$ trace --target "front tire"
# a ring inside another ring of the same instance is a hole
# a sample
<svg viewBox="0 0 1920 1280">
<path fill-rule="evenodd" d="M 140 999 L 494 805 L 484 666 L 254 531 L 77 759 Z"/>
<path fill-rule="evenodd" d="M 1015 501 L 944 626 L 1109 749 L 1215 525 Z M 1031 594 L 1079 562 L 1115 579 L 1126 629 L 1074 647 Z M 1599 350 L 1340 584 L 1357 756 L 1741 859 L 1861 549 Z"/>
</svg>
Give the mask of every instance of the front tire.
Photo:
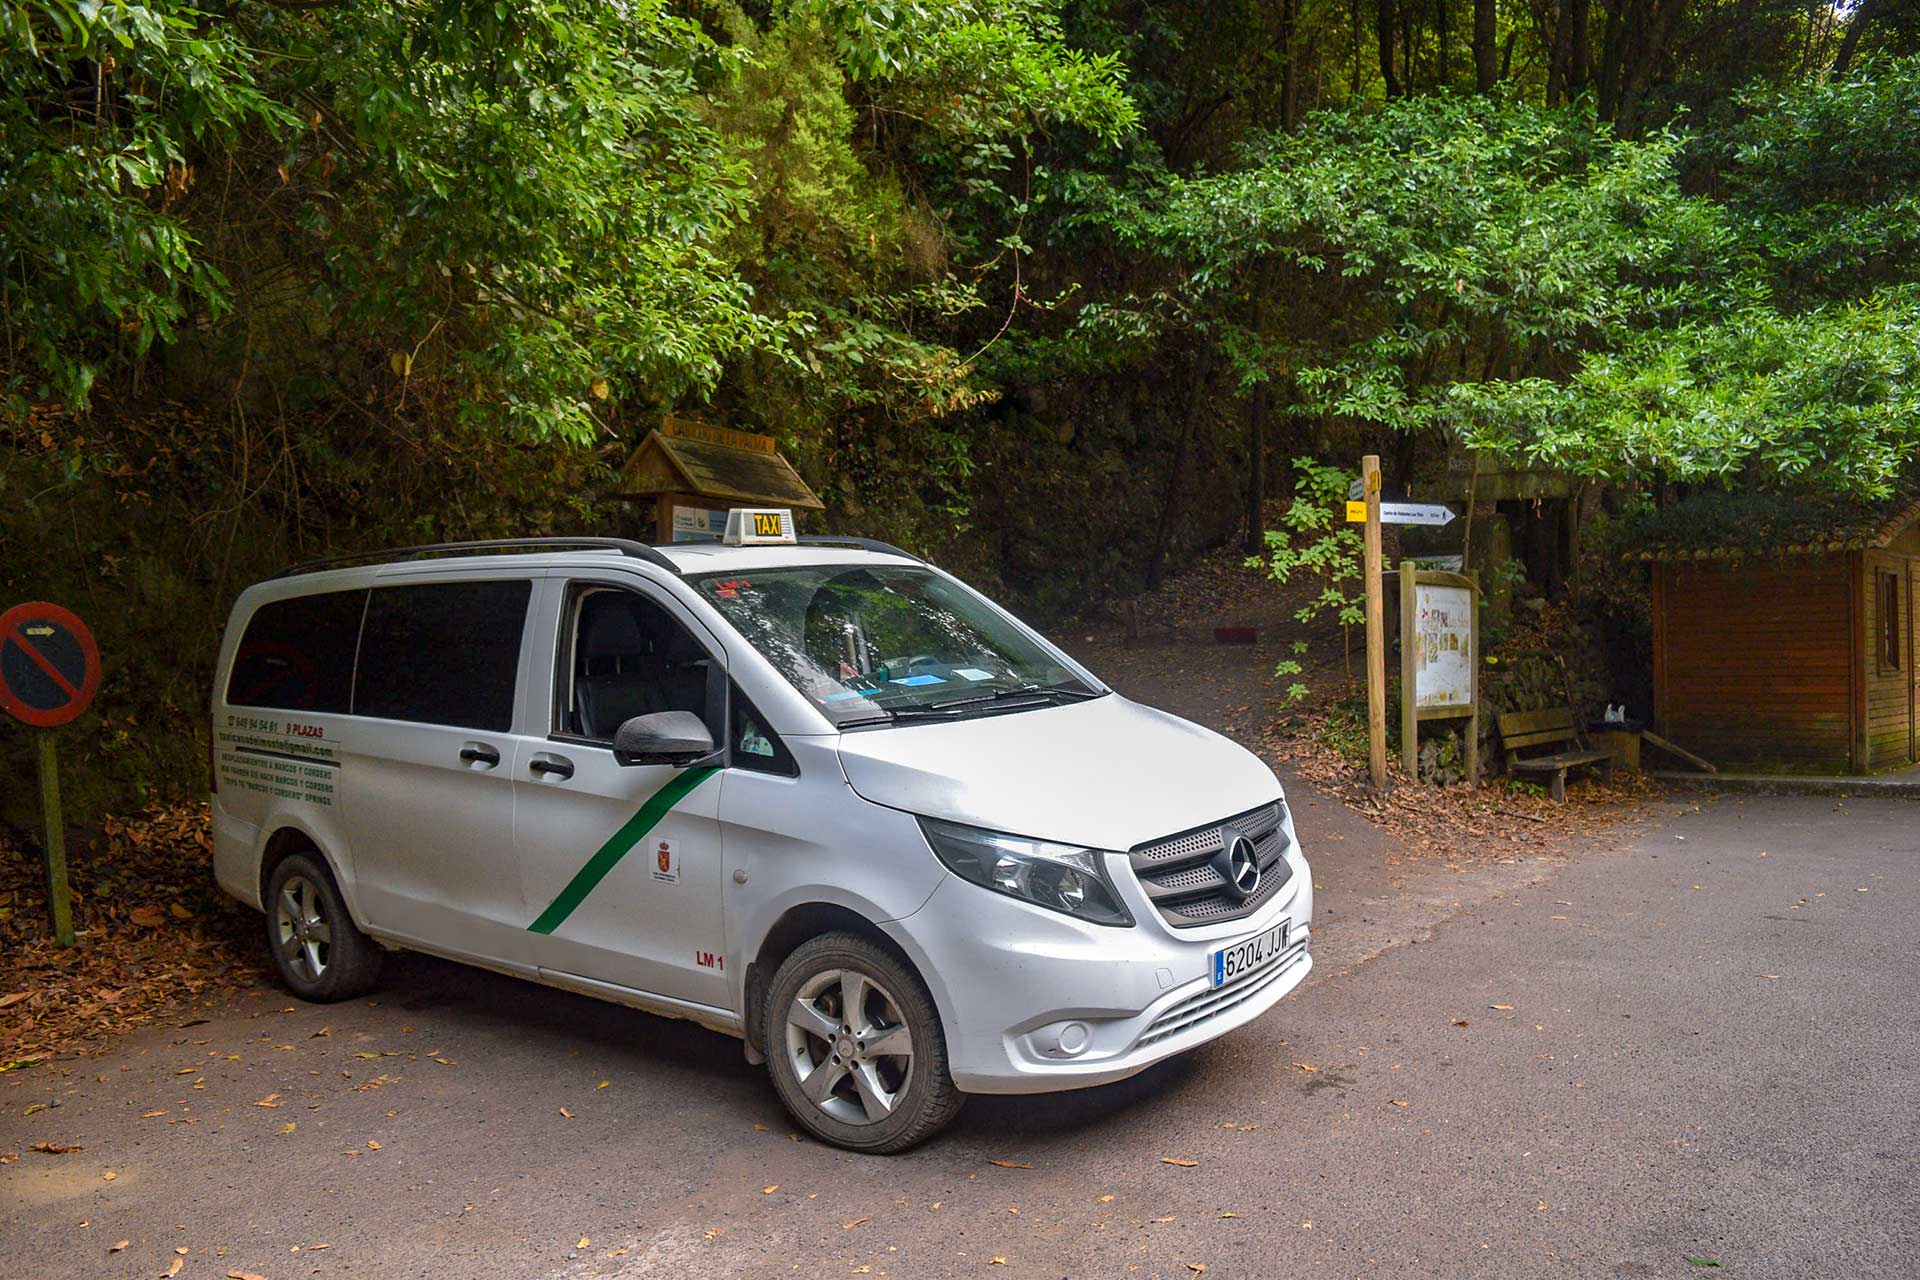
<svg viewBox="0 0 1920 1280">
<path fill-rule="evenodd" d="M 355 926 L 329 870 L 317 854 L 299 851 L 277 863 L 269 880 L 264 904 L 267 945 L 279 979 L 294 995 L 311 1002 L 326 1003 L 351 998 L 369 991 L 377 981 L 383 957 L 382 949 Z"/>
<path fill-rule="evenodd" d="M 822 1141 L 858 1152 L 890 1155 L 930 1138 L 954 1118 L 965 1100 L 949 1076 L 946 1045 L 937 1012 L 922 982 L 904 962 L 871 939 L 845 932 L 821 935 L 801 945 L 780 966 L 769 985 L 764 1020 L 768 1066 L 777 1094 L 800 1126 Z"/>
</svg>

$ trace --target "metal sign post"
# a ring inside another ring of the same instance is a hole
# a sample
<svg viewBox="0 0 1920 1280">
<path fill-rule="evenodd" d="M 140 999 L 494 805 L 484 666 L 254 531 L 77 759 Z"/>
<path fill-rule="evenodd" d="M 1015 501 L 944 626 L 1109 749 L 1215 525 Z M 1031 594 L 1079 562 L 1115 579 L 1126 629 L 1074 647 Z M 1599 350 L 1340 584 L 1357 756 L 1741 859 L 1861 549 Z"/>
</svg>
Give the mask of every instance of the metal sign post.
<svg viewBox="0 0 1920 1280">
<path fill-rule="evenodd" d="M 1399 571 L 1402 667 L 1401 728 L 1404 765 L 1411 780 L 1418 781 L 1418 726 L 1423 720 L 1466 717 L 1466 768 L 1469 785 L 1477 785 L 1479 720 L 1479 620 L 1477 579 L 1474 575 L 1419 569 L 1410 560 L 1402 560 Z"/>
<path fill-rule="evenodd" d="M 89 629 L 73 613 L 55 604 L 36 602 L 14 606 L 0 616 L 0 709 L 33 729 L 43 821 L 50 917 L 57 945 L 72 946 L 74 939 L 58 781 L 56 742 L 53 730 L 79 716 L 90 705 L 99 684 L 100 668 L 97 647 Z"/>
</svg>

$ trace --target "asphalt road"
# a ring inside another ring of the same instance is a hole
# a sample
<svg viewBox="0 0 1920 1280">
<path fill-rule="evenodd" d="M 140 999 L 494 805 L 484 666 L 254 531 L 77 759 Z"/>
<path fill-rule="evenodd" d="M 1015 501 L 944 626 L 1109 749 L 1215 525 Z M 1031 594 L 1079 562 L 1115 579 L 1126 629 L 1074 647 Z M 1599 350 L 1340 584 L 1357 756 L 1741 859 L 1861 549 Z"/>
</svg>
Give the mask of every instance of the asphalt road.
<svg viewBox="0 0 1920 1280">
<path fill-rule="evenodd" d="M 9 1276 L 59 1277 L 180 1276 L 689 1276 L 1278 1276 L 1704 1276 L 1805 1277 L 1920 1276 L 1920 810 L 1907 801 L 1758 798 L 1707 801 L 1565 862 L 1499 867 L 1386 887 L 1380 848 L 1334 836 L 1347 815 L 1309 806 L 1301 824 L 1322 890 L 1320 971 L 1264 1021 L 1134 1082 L 1086 1094 L 973 1101 L 949 1133 L 906 1157 L 866 1159 L 796 1139 L 761 1075 L 721 1036 L 433 961 L 402 959 L 376 997 L 322 1009 L 263 992 L 206 1023 L 133 1035 L 103 1057 L 0 1076 L 0 1150 L 23 1153 L 0 1170 L 0 1257 Z M 43 1140 L 81 1145 L 65 1156 L 30 1151 Z"/>
</svg>

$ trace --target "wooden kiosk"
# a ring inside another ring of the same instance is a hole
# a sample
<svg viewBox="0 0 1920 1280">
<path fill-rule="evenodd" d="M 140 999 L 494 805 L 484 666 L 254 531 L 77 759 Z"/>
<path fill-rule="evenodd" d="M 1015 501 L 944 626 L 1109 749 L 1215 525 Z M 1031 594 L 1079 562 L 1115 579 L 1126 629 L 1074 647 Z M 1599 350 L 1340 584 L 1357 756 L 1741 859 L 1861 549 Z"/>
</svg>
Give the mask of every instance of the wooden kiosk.
<svg viewBox="0 0 1920 1280">
<path fill-rule="evenodd" d="M 653 506 L 652 540 L 663 543 L 719 539 L 724 531 L 727 510 L 737 507 L 785 507 L 800 511 L 821 511 L 825 505 L 777 450 L 773 438 L 670 416 L 645 439 L 623 468 L 615 492 L 616 497 Z"/>
</svg>

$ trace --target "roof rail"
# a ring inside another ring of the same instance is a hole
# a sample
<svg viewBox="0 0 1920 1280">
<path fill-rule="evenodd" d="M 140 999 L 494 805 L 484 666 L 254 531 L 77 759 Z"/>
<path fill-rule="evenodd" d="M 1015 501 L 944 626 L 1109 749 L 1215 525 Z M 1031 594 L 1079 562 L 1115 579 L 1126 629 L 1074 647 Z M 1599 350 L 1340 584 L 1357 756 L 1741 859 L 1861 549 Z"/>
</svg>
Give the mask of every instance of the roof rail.
<svg viewBox="0 0 1920 1280">
<path fill-rule="evenodd" d="M 655 548 L 631 539 L 589 536 L 579 537 L 548 536 L 508 539 L 494 539 L 427 544 L 321 558 L 295 564 L 281 571 L 276 577 L 284 578 L 349 565 L 411 560 L 433 554 L 528 549 L 536 550 L 589 549 L 616 550 L 624 556 L 641 560 L 678 576 L 680 570 L 670 559 Z"/>
<path fill-rule="evenodd" d="M 925 564 L 921 558 L 885 541 L 863 537 L 836 535 L 805 535 L 797 538 L 797 542 L 802 545 L 831 546 L 847 546 L 897 556 Z"/>
</svg>

